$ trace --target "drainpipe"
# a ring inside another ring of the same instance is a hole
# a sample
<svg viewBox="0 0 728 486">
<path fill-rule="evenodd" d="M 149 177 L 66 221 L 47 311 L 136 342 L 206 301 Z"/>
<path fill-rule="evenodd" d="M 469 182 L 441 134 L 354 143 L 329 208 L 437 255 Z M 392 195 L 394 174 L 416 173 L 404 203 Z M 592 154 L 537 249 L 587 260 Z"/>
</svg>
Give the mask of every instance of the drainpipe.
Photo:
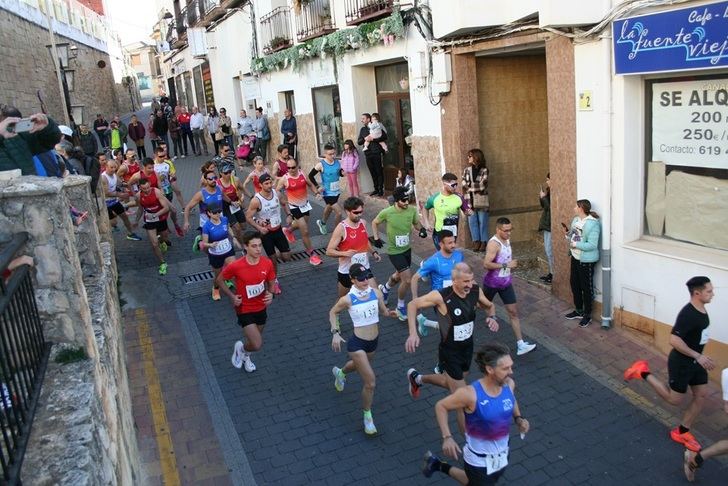
<svg viewBox="0 0 728 486">
<path fill-rule="evenodd" d="M 607 200 L 602 222 L 602 248 L 601 252 L 602 288 L 603 296 L 601 322 L 601 328 L 606 329 L 611 328 L 613 319 L 612 305 L 611 258 L 612 214 L 612 189 L 613 159 L 612 134 L 614 129 L 613 124 L 612 65 L 611 30 L 607 30 L 601 37 L 607 60 L 606 67 L 606 88 L 605 113 L 608 125 L 607 138 L 603 147 L 603 164 L 605 173 L 603 178 Z"/>
</svg>

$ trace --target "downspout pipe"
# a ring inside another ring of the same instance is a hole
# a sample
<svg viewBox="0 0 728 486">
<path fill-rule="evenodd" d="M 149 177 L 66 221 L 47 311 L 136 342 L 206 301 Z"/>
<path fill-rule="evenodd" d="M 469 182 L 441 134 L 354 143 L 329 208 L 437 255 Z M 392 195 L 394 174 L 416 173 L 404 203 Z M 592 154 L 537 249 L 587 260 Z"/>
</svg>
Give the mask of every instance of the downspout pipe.
<svg viewBox="0 0 728 486">
<path fill-rule="evenodd" d="M 605 113 L 607 128 L 607 139 L 604 145 L 603 157 L 604 175 L 604 190 L 607 200 L 603 216 L 601 237 L 602 303 L 601 328 L 606 329 L 611 328 L 613 320 L 611 259 L 612 215 L 612 198 L 613 150 L 613 94 L 611 30 L 607 30 L 601 38 L 606 60 L 606 88 Z"/>
</svg>

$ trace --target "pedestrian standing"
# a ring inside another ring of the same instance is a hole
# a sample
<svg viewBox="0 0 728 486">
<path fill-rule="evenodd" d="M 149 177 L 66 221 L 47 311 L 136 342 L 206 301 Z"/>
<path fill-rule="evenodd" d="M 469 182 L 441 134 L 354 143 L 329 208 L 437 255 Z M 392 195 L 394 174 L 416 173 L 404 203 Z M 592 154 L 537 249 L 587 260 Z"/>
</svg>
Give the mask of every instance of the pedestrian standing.
<svg viewBox="0 0 728 486">
<path fill-rule="evenodd" d="M 117 122 L 112 120 L 109 125 L 109 127 L 106 132 L 106 135 L 109 141 L 109 147 L 113 150 L 119 149 L 123 151 L 124 145 L 124 141 L 122 138 L 122 132 Z"/>
<path fill-rule="evenodd" d="M 127 125 L 123 123 L 120 118 L 119 114 L 116 114 L 112 121 L 116 123 L 119 129 L 122 143 L 122 146 L 127 143 L 128 133 L 128 129 Z"/>
<path fill-rule="evenodd" d="M 239 138 L 241 139 L 245 136 L 249 136 L 255 130 L 253 129 L 254 119 L 248 116 L 246 110 L 240 110 L 240 115 L 239 119 L 237 123 L 237 127 Z"/>
<path fill-rule="evenodd" d="M 104 149 L 109 147 L 109 142 L 107 137 L 106 132 L 109 127 L 108 122 L 104 119 L 103 115 L 99 113 L 94 121 L 93 128 L 97 135 L 99 139 L 100 144 Z"/>
<path fill-rule="evenodd" d="M 177 117 L 173 115 L 169 117 L 168 122 L 169 131 L 170 137 L 172 141 L 174 153 L 173 160 L 176 160 L 180 155 L 183 159 L 185 156 L 182 147 L 181 128 L 178 121 Z"/>
<path fill-rule="evenodd" d="M 344 142 L 341 158 L 341 166 L 345 173 L 346 174 L 350 197 L 360 197 L 360 191 L 358 178 L 359 176 L 359 154 L 352 140 L 348 139 Z"/>
<path fill-rule="evenodd" d="M 254 149 L 265 161 L 267 156 L 267 147 L 271 137 L 267 119 L 264 115 L 261 106 L 256 109 L 256 119 L 254 122 L 253 127 L 256 133 L 256 144 Z"/>
<path fill-rule="evenodd" d="M 155 117 L 153 121 L 153 130 L 159 140 L 163 141 L 167 146 L 169 143 L 168 134 L 169 128 L 167 118 L 164 114 L 164 111 L 161 109 L 156 112 Z"/>
<path fill-rule="evenodd" d="M 473 245 L 472 250 L 477 252 L 481 251 L 485 251 L 489 238 L 488 237 L 489 206 L 488 183 L 489 173 L 483 152 L 479 149 L 471 149 L 468 154 L 468 165 L 464 170 L 462 179 L 465 195 L 473 212 L 468 218 L 468 221 Z"/>
<path fill-rule="evenodd" d="M 370 136 L 369 129 L 369 125 L 372 121 L 370 113 L 363 113 L 360 120 L 363 125 L 360 130 L 357 143 L 360 147 L 367 143 L 369 148 L 365 152 L 365 157 L 374 185 L 374 191 L 369 194 L 372 196 L 384 196 L 383 188 L 384 182 L 382 156 L 383 158 L 383 151 L 379 142 L 383 142 L 387 140 L 387 133 L 383 129 L 381 138 L 374 138 Z"/>
<path fill-rule="evenodd" d="M 281 122 L 281 131 L 283 143 L 287 145 L 289 150 L 289 154 L 294 158 L 296 158 L 297 140 L 297 124 L 295 116 L 293 116 L 291 109 L 287 108 L 284 111 L 284 118 Z"/>
<path fill-rule="evenodd" d="M 194 145 L 191 128 L 191 116 L 187 109 L 184 105 L 177 116 L 177 120 L 180 126 L 180 133 L 183 150 L 183 156 L 185 157 L 189 154 L 187 141 L 194 154 Z"/>
<path fill-rule="evenodd" d="M 213 106 L 209 106 L 208 109 L 207 124 L 208 132 L 212 140 L 214 148 L 214 153 L 217 154 L 219 150 L 218 147 L 219 141 L 225 137 L 219 131 L 219 124 L 220 118 L 216 108 Z"/>
<path fill-rule="evenodd" d="M 147 132 L 149 136 L 152 146 L 152 153 L 156 150 L 158 140 L 158 136 L 154 130 L 154 126 L 155 114 L 153 113 L 149 115 L 147 123 Z"/>
<path fill-rule="evenodd" d="M 222 136 L 223 137 L 217 140 L 224 140 L 227 142 L 228 146 L 233 147 L 232 130 L 232 119 L 228 116 L 225 108 L 220 108 L 219 124 L 218 129 Z"/>
<path fill-rule="evenodd" d="M 565 237 L 569 243 L 571 258 L 571 265 L 570 280 L 575 310 L 566 315 L 566 319 L 580 319 L 579 327 L 586 327 L 590 324 L 594 293 L 593 288 L 593 277 L 595 264 L 599 259 L 599 240 L 601 228 L 598 214 L 591 210 L 591 202 L 585 198 L 577 201 L 574 211 L 576 215 L 568 228 L 562 223 L 565 233 Z"/>
<path fill-rule="evenodd" d="M 204 129 L 205 125 L 204 115 L 200 112 L 196 106 L 192 108 L 192 114 L 190 118 L 190 127 L 192 132 L 193 150 L 194 154 L 198 156 L 202 155 L 203 151 L 205 156 L 209 155 L 205 137 Z"/>
<path fill-rule="evenodd" d="M 95 136 L 89 131 L 87 124 L 81 124 L 79 132 L 79 139 L 80 145 L 85 155 L 95 157 L 98 150 L 98 143 Z"/>
<path fill-rule="evenodd" d="M 547 258 L 548 266 L 548 274 L 538 278 L 548 284 L 552 284 L 553 274 L 553 252 L 551 232 L 550 190 L 550 172 L 546 177 L 545 186 L 540 186 L 539 196 L 540 204 L 542 208 L 542 213 L 539 223 L 538 230 L 543 232 L 544 250 Z"/>
<path fill-rule="evenodd" d="M 407 196 L 411 202 L 414 202 L 414 180 L 406 168 L 399 168 L 397 172 L 397 176 L 395 184 L 395 188 L 402 187 L 406 192 Z"/>
<path fill-rule="evenodd" d="M 145 146 L 145 134 L 146 136 L 144 125 L 138 121 L 137 115 L 132 115 L 130 123 L 128 127 L 129 136 L 134 142 L 139 155 L 139 156 L 143 158 L 147 156 Z"/>
</svg>

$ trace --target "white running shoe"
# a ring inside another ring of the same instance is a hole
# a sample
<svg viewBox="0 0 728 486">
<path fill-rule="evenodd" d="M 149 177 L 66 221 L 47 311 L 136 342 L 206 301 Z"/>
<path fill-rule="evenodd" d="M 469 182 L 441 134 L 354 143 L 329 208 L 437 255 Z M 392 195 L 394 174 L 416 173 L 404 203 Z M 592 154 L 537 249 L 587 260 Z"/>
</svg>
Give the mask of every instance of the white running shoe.
<svg viewBox="0 0 728 486">
<path fill-rule="evenodd" d="M 346 377 L 342 370 L 337 367 L 333 367 L 332 372 L 335 378 L 334 384 L 335 388 L 338 392 L 342 392 L 345 386 L 346 381 Z"/>
<path fill-rule="evenodd" d="M 245 352 L 247 353 L 244 353 L 242 359 L 244 366 L 245 371 L 249 373 L 256 371 L 256 365 L 252 362 L 250 353 Z"/>
<path fill-rule="evenodd" d="M 373 419 L 371 415 L 364 415 L 363 421 L 364 425 L 364 430 L 367 435 L 373 435 L 377 434 L 377 430 L 373 422 Z"/>
<path fill-rule="evenodd" d="M 242 341 L 237 341 L 234 346 L 234 351 L 231 359 L 232 363 L 235 368 L 240 369 L 243 365 L 243 358 L 244 350 Z"/>
<path fill-rule="evenodd" d="M 536 348 L 536 344 L 531 343 L 524 341 L 524 342 L 517 345 L 517 355 L 519 356 L 524 355 L 530 352 Z"/>
</svg>

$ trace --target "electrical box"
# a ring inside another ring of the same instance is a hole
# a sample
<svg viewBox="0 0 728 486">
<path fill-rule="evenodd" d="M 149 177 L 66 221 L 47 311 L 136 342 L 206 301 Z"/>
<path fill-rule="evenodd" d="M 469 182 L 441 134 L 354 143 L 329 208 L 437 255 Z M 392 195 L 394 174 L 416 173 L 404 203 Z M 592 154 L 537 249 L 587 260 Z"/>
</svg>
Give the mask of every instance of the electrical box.
<svg viewBox="0 0 728 486">
<path fill-rule="evenodd" d="M 432 67 L 432 92 L 437 93 L 449 93 L 452 80 L 451 54 L 443 51 L 440 52 L 433 52 L 431 57 Z"/>
<path fill-rule="evenodd" d="M 423 88 L 426 86 L 428 70 L 427 61 L 425 52 L 417 52 L 415 55 L 409 58 L 410 76 L 412 84 L 415 88 Z"/>
</svg>

